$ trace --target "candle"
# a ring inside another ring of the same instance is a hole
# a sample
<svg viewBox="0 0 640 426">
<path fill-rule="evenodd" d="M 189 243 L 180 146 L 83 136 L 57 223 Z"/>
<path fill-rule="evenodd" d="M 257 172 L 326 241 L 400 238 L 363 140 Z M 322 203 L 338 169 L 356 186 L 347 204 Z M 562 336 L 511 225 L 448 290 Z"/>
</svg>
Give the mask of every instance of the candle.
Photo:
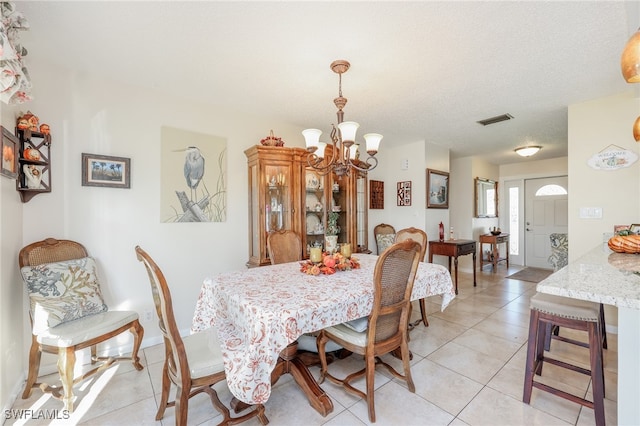
<svg viewBox="0 0 640 426">
<path fill-rule="evenodd" d="M 310 261 L 316 263 L 321 262 L 322 258 L 322 255 L 321 248 L 317 247 L 313 247 L 311 248 L 310 249 Z"/>
<path fill-rule="evenodd" d="M 348 258 L 350 258 L 352 252 L 351 251 L 351 245 L 347 243 L 341 245 L 341 251 L 342 255 Z"/>
</svg>

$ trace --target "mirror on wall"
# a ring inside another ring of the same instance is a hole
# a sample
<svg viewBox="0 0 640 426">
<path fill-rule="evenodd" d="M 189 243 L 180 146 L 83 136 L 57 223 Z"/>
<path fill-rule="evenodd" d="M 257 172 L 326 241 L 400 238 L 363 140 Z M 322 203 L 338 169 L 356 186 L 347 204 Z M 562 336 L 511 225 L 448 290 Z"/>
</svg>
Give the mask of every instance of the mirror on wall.
<svg viewBox="0 0 640 426">
<path fill-rule="evenodd" d="M 475 177 L 475 217 L 483 218 L 498 217 L 497 182 L 489 179 Z"/>
</svg>

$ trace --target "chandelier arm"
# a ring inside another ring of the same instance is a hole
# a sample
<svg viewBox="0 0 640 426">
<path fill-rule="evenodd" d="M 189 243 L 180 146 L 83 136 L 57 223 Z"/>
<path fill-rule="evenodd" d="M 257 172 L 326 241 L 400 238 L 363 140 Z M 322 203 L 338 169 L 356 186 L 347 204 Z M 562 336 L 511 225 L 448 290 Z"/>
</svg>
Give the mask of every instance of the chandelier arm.
<svg viewBox="0 0 640 426">
<path fill-rule="evenodd" d="M 324 160 L 323 158 L 318 156 L 314 153 L 307 154 L 307 162 L 310 167 L 316 171 L 319 175 L 324 176 L 328 174 L 333 168 L 335 161 L 335 157 L 334 159 L 332 155 L 332 159 L 330 162 L 323 166 L 321 164 Z"/>
<path fill-rule="evenodd" d="M 372 170 L 376 168 L 378 164 L 378 159 L 375 157 L 371 156 L 367 158 L 365 162 L 367 163 L 368 167 L 361 167 L 354 163 L 353 161 L 349 160 L 348 166 L 353 168 L 366 173 L 367 172 Z"/>
</svg>

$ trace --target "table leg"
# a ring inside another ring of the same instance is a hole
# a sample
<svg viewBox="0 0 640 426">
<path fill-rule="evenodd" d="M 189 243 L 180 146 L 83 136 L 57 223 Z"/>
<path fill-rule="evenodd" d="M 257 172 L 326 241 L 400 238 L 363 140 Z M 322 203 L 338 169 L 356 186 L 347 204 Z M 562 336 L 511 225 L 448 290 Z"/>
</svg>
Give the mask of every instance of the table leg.
<svg viewBox="0 0 640 426">
<path fill-rule="evenodd" d="M 509 242 L 507 239 L 506 244 L 506 260 L 507 270 L 509 267 Z"/>
<path fill-rule="evenodd" d="M 497 268 L 498 258 L 499 253 L 498 250 L 498 244 L 496 243 L 494 244 L 492 244 L 493 254 L 493 272 L 495 272 Z"/>
<path fill-rule="evenodd" d="M 454 258 L 455 282 L 455 293 L 457 296 L 458 292 L 458 258 L 456 255 Z M 449 257 L 449 266 L 451 266 L 451 257 Z"/>
<path fill-rule="evenodd" d="M 475 250 L 472 254 L 473 260 L 473 284 L 475 288 L 476 286 L 476 253 Z"/>
<path fill-rule="evenodd" d="M 283 374 L 291 374 L 295 381 L 306 395 L 309 401 L 310 405 L 324 417 L 333 411 L 333 405 L 331 400 L 318 384 L 302 360 L 297 357 L 297 341 L 288 346 L 281 352 L 277 363 L 271 375 L 271 382 L 273 386 Z M 231 406 L 234 410 L 236 414 L 250 406 L 234 397 L 231 402 Z"/>
</svg>

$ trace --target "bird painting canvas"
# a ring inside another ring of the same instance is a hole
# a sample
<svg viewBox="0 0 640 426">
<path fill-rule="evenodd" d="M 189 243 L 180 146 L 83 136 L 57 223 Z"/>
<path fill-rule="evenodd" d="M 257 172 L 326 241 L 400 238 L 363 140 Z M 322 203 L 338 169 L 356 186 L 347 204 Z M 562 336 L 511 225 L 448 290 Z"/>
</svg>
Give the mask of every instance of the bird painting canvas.
<svg viewBox="0 0 640 426">
<path fill-rule="evenodd" d="M 225 138 L 162 126 L 161 133 L 162 156 L 161 161 L 161 222 L 226 222 L 226 162 L 227 146 Z"/>
</svg>

